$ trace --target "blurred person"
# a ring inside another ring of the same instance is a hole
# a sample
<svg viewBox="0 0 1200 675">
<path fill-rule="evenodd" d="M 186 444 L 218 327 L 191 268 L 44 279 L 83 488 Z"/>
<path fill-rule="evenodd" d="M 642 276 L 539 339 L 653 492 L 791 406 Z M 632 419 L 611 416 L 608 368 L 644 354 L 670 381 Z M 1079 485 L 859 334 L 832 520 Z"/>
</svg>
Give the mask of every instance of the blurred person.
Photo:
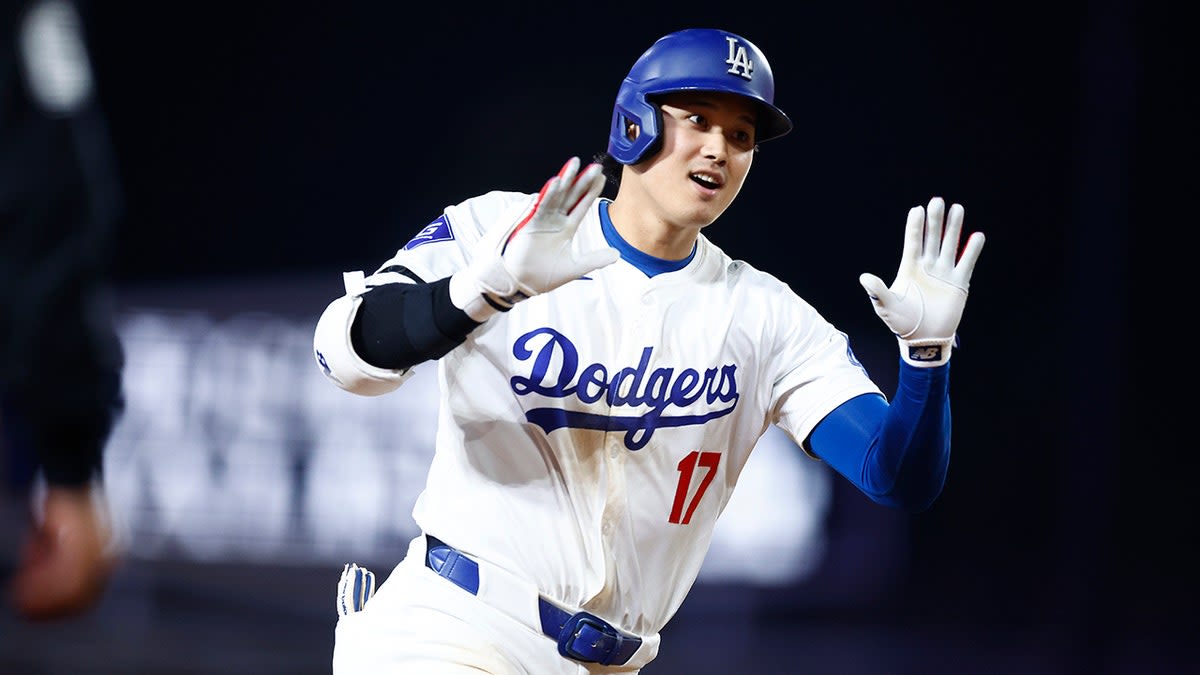
<svg viewBox="0 0 1200 675">
<path fill-rule="evenodd" d="M 110 235 L 119 206 L 115 174 L 88 53 L 81 7 L 65 0 L 2 1 L 3 51 L 0 59 L 0 443 L 3 449 L 0 478 L 19 521 L 7 583 L 7 598 L 18 614 L 31 620 L 53 620 L 81 615 L 98 605 L 122 556 L 112 525 L 103 483 L 103 449 L 124 406 L 121 388 L 124 353 L 114 326 L 108 276 Z"/>
<path fill-rule="evenodd" d="M 437 361 L 441 397 L 434 457 L 412 515 L 421 531 L 376 594 L 374 572 L 348 563 L 339 584 L 333 665 L 335 674 L 394 672 L 571 675 L 639 671 L 659 654 L 660 631 L 678 610 L 697 578 L 716 525 L 754 448 L 770 424 L 786 432 L 809 456 L 825 462 L 877 504 L 915 514 L 929 508 L 942 492 L 950 458 L 949 360 L 984 234 L 972 233 L 959 250 L 965 209 L 936 197 L 908 211 L 899 268 L 891 285 L 869 272 L 858 277 L 878 316 L 899 342 L 898 386 L 890 402 L 853 354 L 847 337 L 776 277 L 730 257 L 702 233 L 733 204 L 761 144 L 787 135 L 793 123 L 774 102 L 774 77 L 764 54 L 746 38 L 727 31 L 697 28 L 664 35 L 637 60 L 617 91 L 606 151 L 586 165 L 574 156 L 538 192 L 488 191 L 448 207 L 368 276 L 359 271 L 344 274 L 345 294 L 329 302 L 313 330 L 315 362 L 334 384 L 357 395 L 380 396 L 399 388 L 420 362 Z M 779 228 L 814 227 L 800 201 Z M 618 188 L 613 199 L 600 198 L 607 176 Z M 797 248 L 796 259 L 827 253 Z M 871 227 L 864 238 L 890 233 Z"/>
</svg>

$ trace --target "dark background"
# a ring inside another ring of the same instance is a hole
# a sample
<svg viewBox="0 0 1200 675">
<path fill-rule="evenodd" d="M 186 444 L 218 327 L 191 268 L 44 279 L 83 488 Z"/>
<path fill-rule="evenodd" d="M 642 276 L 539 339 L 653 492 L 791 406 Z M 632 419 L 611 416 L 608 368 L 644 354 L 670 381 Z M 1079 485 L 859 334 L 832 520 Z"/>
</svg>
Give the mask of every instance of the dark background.
<svg viewBox="0 0 1200 675">
<path fill-rule="evenodd" d="M 771 591 L 711 588 L 695 595 L 664 635 L 664 657 L 645 672 L 927 672 L 1200 673 L 1195 647 L 1197 510 L 1189 470 L 1195 443 L 1183 437 L 1190 394 L 1186 334 L 1174 316 L 1193 314 L 1182 293 L 1193 181 L 1195 79 L 1184 76 L 1188 54 L 1182 20 L 1168 5 L 1121 2 L 1022 4 L 931 3 L 914 8 L 874 1 L 772 7 L 754 4 L 446 6 L 400 8 L 389 3 L 109 3 L 89 8 L 90 40 L 126 202 L 113 274 L 127 292 L 233 282 L 230 287 L 319 279 L 335 297 L 343 270 L 374 268 L 447 205 L 491 189 L 534 190 L 571 155 L 589 156 L 605 147 L 613 96 L 628 67 L 658 36 L 683 27 L 715 26 L 743 34 L 763 49 L 774 68 L 778 103 L 797 124 L 793 134 L 764 145 L 739 200 L 706 234 L 732 255 L 777 274 L 850 335 L 886 392 L 894 386 L 896 352 L 856 281 L 859 273 L 894 274 L 906 210 L 937 195 L 966 206 L 967 228 L 987 233 L 953 363 L 954 454 L 944 494 L 928 513 L 895 519 L 911 554 L 893 578 L 860 594 L 834 593 L 871 567 L 832 569 L 801 587 Z M 323 656 L 332 633 L 283 607 L 240 608 L 280 660 L 251 667 L 231 656 L 213 672 L 322 672 L 323 667 L 282 666 L 285 652 Z M 876 506 L 839 484 L 840 517 Z M 265 572 L 301 607 L 306 585 L 287 586 L 296 570 Z M 736 635 L 744 650 L 713 657 L 713 635 Z M 237 571 L 188 569 L 193 589 Z M 197 655 L 163 667 L 163 672 L 210 672 Z M 844 542 L 868 554 L 871 542 Z"/>
</svg>

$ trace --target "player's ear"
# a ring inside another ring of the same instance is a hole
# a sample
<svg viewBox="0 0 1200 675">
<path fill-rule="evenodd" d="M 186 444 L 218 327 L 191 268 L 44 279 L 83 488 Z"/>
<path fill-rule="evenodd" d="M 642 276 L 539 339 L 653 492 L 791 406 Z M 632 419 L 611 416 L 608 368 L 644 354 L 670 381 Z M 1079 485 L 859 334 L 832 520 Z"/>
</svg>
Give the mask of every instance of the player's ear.
<svg viewBox="0 0 1200 675">
<path fill-rule="evenodd" d="M 633 120 L 625 119 L 625 135 L 629 141 L 635 140 L 640 134 L 640 127 Z"/>
</svg>

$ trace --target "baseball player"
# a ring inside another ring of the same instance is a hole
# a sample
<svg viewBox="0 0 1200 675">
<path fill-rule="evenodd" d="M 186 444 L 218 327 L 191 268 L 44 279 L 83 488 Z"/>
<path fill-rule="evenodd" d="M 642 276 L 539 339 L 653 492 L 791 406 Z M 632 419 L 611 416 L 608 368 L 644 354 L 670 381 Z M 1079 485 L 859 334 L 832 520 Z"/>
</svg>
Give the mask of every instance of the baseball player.
<svg viewBox="0 0 1200 675">
<path fill-rule="evenodd" d="M 701 233 L 727 209 L 744 183 L 759 144 L 788 134 L 793 124 L 775 104 L 772 68 L 758 47 L 742 36 L 716 29 L 687 29 L 663 36 L 641 55 L 618 88 L 606 154 L 586 166 L 573 157 L 536 194 L 490 191 L 448 207 L 370 275 L 345 273 L 346 294 L 330 302 L 314 328 L 315 359 L 327 377 L 348 392 L 375 397 L 399 388 L 418 363 L 437 359 L 441 395 L 435 455 L 412 515 L 422 531 L 376 593 L 373 572 L 346 564 L 339 588 L 333 668 L 336 674 L 381 672 L 528 674 L 637 672 L 659 653 L 659 632 L 679 608 L 698 575 L 717 521 L 757 440 L 772 423 L 880 504 L 919 513 L 942 491 L 950 451 L 949 359 L 984 235 L 972 234 L 958 253 L 964 210 L 937 198 L 909 210 L 899 270 L 891 286 L 869 273 L 859 278 L 877 313 L 900 342 L 898 386 L 890 402 L 857 361 L 845 335 L 777 278 L 726 255 Z M 614 199 L 600 198 L 607 175 L 618 186 Z"/>
</svg>

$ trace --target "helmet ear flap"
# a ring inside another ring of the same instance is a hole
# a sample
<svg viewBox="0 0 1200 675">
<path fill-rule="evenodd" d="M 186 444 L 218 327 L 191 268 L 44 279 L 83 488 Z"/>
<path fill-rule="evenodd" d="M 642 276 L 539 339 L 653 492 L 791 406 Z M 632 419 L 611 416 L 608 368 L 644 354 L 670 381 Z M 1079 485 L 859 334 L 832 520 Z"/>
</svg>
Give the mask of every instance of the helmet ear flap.
<svg viewBox="0 0 1200 675">
<path fill-rule="evenodd" d="M 657 149 L 660 141 L 661 111 L 658 106 L 646 100 L 645 96 L 631 87 L 622 89 L 614 109 L 609 138 L 609 154 L 622 164 L 635 164 Z M 629 134 L 631 128 L 636 129 L 636 133 Z"/>
</svg>

